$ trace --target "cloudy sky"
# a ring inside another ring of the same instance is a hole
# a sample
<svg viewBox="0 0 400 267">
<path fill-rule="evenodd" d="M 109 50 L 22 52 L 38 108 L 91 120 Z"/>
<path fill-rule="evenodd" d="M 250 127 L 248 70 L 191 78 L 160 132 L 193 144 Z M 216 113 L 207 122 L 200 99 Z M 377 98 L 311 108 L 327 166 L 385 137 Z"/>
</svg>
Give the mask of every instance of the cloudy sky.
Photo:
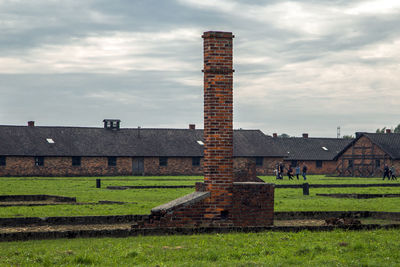
<svg viewBox="0 0 400 267">
<path fill-rule="evenodd" d="M 306 132 L 312 137 L 336 137 L 336 128 L 340 125 L 342 135 L 362 131 L 373 131 L 377 128 L 396 126 L 400 121 L 400 7 L 400 0 L 357 1 L 339 0 L 263 1 L 257 0 L 66 0 L 0 0 L 0 125 L 25 125 L 28 120 L 35 120 L 37 125 L 82 126 L 101 126 L 103 118 L 118 118 L 122 120 L 122 127 L 153 127 L 186 128 L 189 123 L 194 123 L 201 129 L 203 124 L 202 51 L 202 33 L 209 30 L 230 31 L 234 33 L 234 128 L 261 129 L 265 134 L 282 133 L 298 136 Z"/>
</svg>

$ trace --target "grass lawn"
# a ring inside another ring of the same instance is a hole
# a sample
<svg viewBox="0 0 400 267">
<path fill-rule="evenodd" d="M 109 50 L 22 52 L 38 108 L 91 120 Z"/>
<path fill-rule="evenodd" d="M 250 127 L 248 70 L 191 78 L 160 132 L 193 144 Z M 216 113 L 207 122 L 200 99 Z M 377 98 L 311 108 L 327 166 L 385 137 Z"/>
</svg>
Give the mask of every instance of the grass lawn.
<svg viewBox="0 0 400 267">
<path fill-rule="evenodd" d="M 148 214 L 152 208 L 192 192 L 193 188 L 175 189 L 144 189 L 110 190 L 104 188 L 109 185 L 193 185 L 198 181 L 203 181 L 201 176 L 164 176 L 162 177 L 101 177 L 102 183 L 102 189 L 95 188 L 96 182 L 96 177 L 63 177 L 59 178 L 47 177 L 12 178 L 4 177 L 0 178 L 0 195 L 27 194 L 43 194 L 76 197 L 78 202 L 93 203 L 103 200 L 129 202 L 134 202 L 137 204 L 107 205 L 61 205 L 18 207 L 0 207 L 0 217 L 39 217 L 62 216 L 103 215 Z M 349 199 L 341 199 L 315 196 L 319 193 L 400 193 L 400 187 L 388 188 L 370 187 L 372 188 L 310 188 L 310 196 L 302 196 L 302 189 L 275 189 L 275 211 L 337 211 L 354 210 L 387 211 L 400 212 L 400 198 Z M 380 178 L 341 178 L 318 176 L 309 176 L 307 182 L 311 184 L 316 183 L 332 184 L 377 183 L 383 183 Z M 279 184 L 302 183 L 305 182 L 301 180 L 288 181 L 290 180 L 277 181 L 273 176 L 263 176 L 264 181 Z M 384 183 L 393 183 L 391 180 Z"/>
<path fill-rule="evenodd" d="M 305 231 L 297 233 L 270 232 L 254 233 L 210 234 L 186 236 L 152 236 L 124 238 L 110 238 L 32 241 L 0 243 L 1 254 L 0 259 L 0 266 L 82 266 L 86 265 L 107 266 L 247 266 L 400 266 L 400 243 L 397 237 L 400 231 L 392 230 L 360 231 L 344 231 L 340 230 L 331 232 L 311 232 Z"/>
<path fill-rule="evenodd" d="M 255 233 L 211 234 L 185 236 L 143 236 L 124 238 L 70 239 L 0 243 L 0 266 L 190 266 L 400 266 L 400 244 L 398 238 L 400 230 L 350 231 L 337 230 L 332 232 L 312 232 L 304 231 L 297 233 L 271 232 Z M 0 217 L 63 216 L 122 214 L 148 214 L 151 208 L 194 191 L 194 189 L 178 189 L 108 190 L 104 188 L 108 185 L 189 185 L 202 180 L 202 177 L 102 177 L 102 189 L 95 188 L 95 177 L 57 178 L 11 178 L 1 177 L 0 182 L 0 195 L 23 194 L 44 194 L 76 197 L 78 202 L 95 202 L 103 200 L 134 202 L 138 204 L 110 205 L 62 205 L 27 207 L 0 207 Z M 302 196 L 302 189 L 275 189 L 275 211 L 300 211 L 315 210 L 338 211 L 353 210 L 400 211 L 400 198 L 352 199 L 339 199 L 324 197 L 317 197 L 315 193 L 400 193 L 400 188 L 332 188 L 310 189 L 310 196 Z M 381 179 L 337 178 L 318 176 L 309 176 L 308 183 L 381 183 Z M 276 183 L 303 183 L 303 181 L 276 181 L 274 177 L 264 176 L 264 181 Z"/>
</svg>

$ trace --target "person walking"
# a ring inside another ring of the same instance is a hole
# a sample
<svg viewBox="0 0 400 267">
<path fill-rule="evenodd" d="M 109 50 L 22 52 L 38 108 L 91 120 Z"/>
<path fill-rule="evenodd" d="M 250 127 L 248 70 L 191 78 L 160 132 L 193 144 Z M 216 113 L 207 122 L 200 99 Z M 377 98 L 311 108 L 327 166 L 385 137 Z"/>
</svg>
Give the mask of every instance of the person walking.
<svg viewBox="0 0 400 267">
<path fill-rule="evenodd" d="M 278 163 L 277 162 L 275 171 L 276 177 L 277 180 L 281 179 L 280 170 L 280 163 Z"/>
<path fill-rule="evenodd" d="M 289 180 L 293 180 L 293 170 L 291 166 L 290 165 L 287 171 L 287 173 Z"/>
<path fill-rule="evenodd" d="M 282 163 L 280 163 L 279 168 L 280 176 L 283 181 L 284 169 L 284 164 Z"/>
<path fill-rule="evenodd" d="M 383 178 L 384 181 L 387 176 L 388 180 L 390 180 L 389 172 L 389 168 L 385 163 L 384 167 Z"/>
<path fill-rule="evenodd" d="M 392 180 L 397 180 L 396 174 L 395 173 L 395 169 L 393 165 L 392 165 L 390 169 L 389 170 L 389 174 Z"/>
<path fill-rule="evenodd" d="M 296 173 L 297 180 L 299 180 L 300 171 L 300 167 L 298 164 L 295 169 L 295 173 Z"/>
<path fill-rule="evenodd" d="M 305 181 L 307 178 L 306 177 L 307 171 L 308 169 L 306 165 L 304 164 L 302 171 L 302 175 Z"/>
</svg>

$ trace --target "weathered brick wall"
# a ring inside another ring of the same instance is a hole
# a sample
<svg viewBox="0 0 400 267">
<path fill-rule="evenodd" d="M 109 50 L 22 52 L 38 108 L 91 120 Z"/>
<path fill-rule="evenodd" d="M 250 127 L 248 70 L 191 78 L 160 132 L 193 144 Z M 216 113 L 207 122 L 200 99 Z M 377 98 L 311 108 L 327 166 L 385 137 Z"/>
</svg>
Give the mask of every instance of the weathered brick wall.
<svg viewBox="0 0 400 267">
<path fill-rule="evenodd" d="M 116 167 L 107 167 L 108 162 L 106 157 L 81 157 L 81 166 L 72 166 L 72 161 L 71 157 L 45 157 L 45 166 L 34 166 L 34 157 L 7 157 L 7 166 L 0 166 L 0 176 L 93 176 L 116 175 L 132 175 L 132 158 L 128 157 L 118 157 Z M 159 157 L 146 157 L 144 160 L 144 171 L 145 175 L 203 175 L 203 157 L 200 161 L 200 166 L 192 166 L 192 157 L 169 157 L 167 166 L 159 166 Z M 264 158 L 263 166 L 256 166 L 257 175 L 273 175 L 273 167 L 283 159 L 279 158 Z M 242 157 L 233 159 L 234 164 L 234 168 L 239 168 L 247 162 L 253 162 L 255 158 L 245 158 Z"/>
<path fill-rule="evenodd" d="M 274 209 L 274 184 L 247 182 L 242 183 L 232 183 L 232 201 L 230 205 L 226 206 L 223 214 L 217 219 L 209 214 L 211 197 L 209 197 L 192 202 L 193 199 L 188 199 L 186 203 L 175 206 L 168 210 L 153 212 L 147 217 L 143 217 L 142 221 L 137 221 L 136 228 L 157 228 L 180 227 L 228 227 L 232 226 L 251 227 L 273 225 Z M 202 191 L 207 189 L 199 184 L 196 187 Z"/>
<path fill-rule="evenodd" d="M 144 160 L 144 169 L 145 175 L 203 175 L 203 159 L 200 160 L 200 166 L 192 166 L 192 157 L 169 157 L 167 166 L 159 166 L 159 157 L 145 157 Z"/>
<path fill-rule="evenodd" d="M 233 201 L 231 211 L 232 215 L 230 215 L 235 226 L 264 226 L 273 224 L 274 208 L 274 188 L 273 184 L 245 182 L 243 183 L 233 183 Z"/>
<path fill-rule="evenodd" d="M 302 171 L 302 168 L 305 163 L 308 169 L 307 173 L 309 174 L 318 175 L 335 174 L 337 165 L 337 161 L 322 161 L 322 167 L 317 167 L 316 160 L 312 160 L 308 161 L 298 161 L 298 163 Z M 286 160 L 285 159 L 284 164 L 287 169 L 290 166 L 291 162 Z M 295 175 L 295 167 L 293 167 L 293 172 Z"/>
<path fill-rule="evenodd" d="M 35 166 L 34 157 L 6 157 L 6 166 L 0 166 L 0 176 L 93 176 L 116 175 L 132 175 L 132 161 L 130 157 L 117 157 L 117 166 L 113 167 L 108 167 L 108 162 L 107 157 L 81 157 L 81 166 L 72 166 L 72 161 L 71 157 L 44 157 L 44 166 Z"/>
<path fill-rule="evenodd" d="M 278 163 L 283 161 L 283 158 L 274 158 L 264 157 L 262 166 L 256 166 L 256 171 L 257 175 L 272 175 L 274 174 L 274 170 L 276 166 Z M 245 166 L 246 163 L 251 162 L 255 162 L 255 158 L 237 157 L 236 156 L 233 160 L 234 164 L 233 162 L 234 169 L 240 168 L 241 166 Z"/>
</svg>

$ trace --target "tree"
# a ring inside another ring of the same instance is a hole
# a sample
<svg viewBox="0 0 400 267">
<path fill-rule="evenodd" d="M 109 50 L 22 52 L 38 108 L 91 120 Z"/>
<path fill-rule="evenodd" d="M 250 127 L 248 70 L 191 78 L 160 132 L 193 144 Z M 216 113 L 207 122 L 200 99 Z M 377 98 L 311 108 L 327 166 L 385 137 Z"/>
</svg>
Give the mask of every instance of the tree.
<svg viewBox="0 0 400 267">
<path fill-rule="evenodd" d="M 398 124 L 394 129 L 394 131 L 392 132 L 396 133 L 400 133 L 400 124 Z"/>
<path fill-rule="evenodd" d="M 378 128 L 376 131 L 376 133 L 385 133 L 386 129 L 386 126 L 381 129 Z"/>
<path fill-rule="evenodd" d="M 344 134 L 343 139 L 354 139 L 354 136 L 352 135 L 345 135 Z"/>
<path fill-rule="evenodd" d="M 283 138 L 288 138 L 291 136 L 285 133 L 281 133 L 283 134 L 278 135 L 278 137 Z"/>
</svg>

